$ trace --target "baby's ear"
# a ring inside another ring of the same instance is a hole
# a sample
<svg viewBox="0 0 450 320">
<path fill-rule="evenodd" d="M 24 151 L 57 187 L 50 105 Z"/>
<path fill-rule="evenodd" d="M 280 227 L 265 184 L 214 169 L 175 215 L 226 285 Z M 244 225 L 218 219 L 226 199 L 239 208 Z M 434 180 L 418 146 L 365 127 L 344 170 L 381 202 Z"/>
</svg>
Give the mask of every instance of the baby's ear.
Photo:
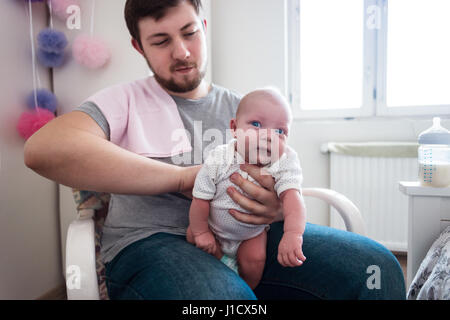
<svg viewBox="0 0 450 320">
<path fill-rule="evenodd" d="M 231 132 L 234 138 L 236 138 L 236 119 L 234 118 L 230 120 L 230 126 Z"/>
</svg>

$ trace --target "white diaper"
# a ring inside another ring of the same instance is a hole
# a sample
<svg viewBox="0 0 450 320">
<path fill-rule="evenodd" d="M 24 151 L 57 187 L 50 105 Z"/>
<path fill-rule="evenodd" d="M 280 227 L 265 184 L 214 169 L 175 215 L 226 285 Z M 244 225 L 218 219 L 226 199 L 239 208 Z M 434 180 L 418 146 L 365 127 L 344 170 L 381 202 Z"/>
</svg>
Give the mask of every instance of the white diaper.
<svg viewBox="0 0 450 320">
<path fill-rule="evenodd" d="M 216 236 L 217 239 L 221 247 L 222 252 L 232 258 L 237 258 L 237 252 L 239 247 L 242 242 L 243 241 L 235 240 L 224 239 Z"/>
</svg>

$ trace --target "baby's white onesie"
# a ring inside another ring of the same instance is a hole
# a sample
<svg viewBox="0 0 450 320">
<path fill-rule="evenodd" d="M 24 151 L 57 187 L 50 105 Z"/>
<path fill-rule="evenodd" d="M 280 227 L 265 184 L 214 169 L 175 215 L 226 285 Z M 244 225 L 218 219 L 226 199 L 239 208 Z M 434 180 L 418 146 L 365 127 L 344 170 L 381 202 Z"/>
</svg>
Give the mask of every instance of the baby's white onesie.
<svg viewBox="0 0 450 320">
<path fill-rule="evenodd" d="M 205 162 L 197 175 L 192 195 L 196 198 L 210 201 L 209 227 L 214 234 L 221 245 L 222 251 L 227 255 L 231 257 L 236 257 L 238 247 L 242 241 L 255 237 L 268 227 L 268 225 L 257 225 L 242 223 L 229 214 L 228 209 L 235 209 L 242 212 L 249 213 L 234 202 L 226 192 L 227 188 L 232 186 L 246 196 L 250 196 L 241 190 L 238 186 L 231 182 L 229 178 L 234 172 L 238 172 L 245 178 L 259 185 L 250 175 L 240 169 L 240 165 L 245 162 L 239 153 L 235 151 L 236 139 L 232 139 L 228 144 L 220 145 L 211 150 Z M 284 191 L 290 189 L 296 189 L 301 193 L 301 184 L 303 179 L 301 166 L 296 152 L 287 145 L 285 151 L 278 161 L 265 167 L 265 170 L 274 177 L 275 182 L 274 188 L 278 196 Z"/>
</svg>

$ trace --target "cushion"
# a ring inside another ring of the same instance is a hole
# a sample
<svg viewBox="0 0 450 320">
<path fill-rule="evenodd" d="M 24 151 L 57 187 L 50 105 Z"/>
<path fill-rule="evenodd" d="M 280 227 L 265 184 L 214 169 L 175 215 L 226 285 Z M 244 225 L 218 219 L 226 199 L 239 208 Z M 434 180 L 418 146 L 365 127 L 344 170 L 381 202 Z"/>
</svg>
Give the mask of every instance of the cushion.
<svg viewBox="0 0 450 320">
<path fill-rule="evenodd" d="M 77 207 L 77 211 L 86 209 L 90 209 L 94 210 L 94 216 L 93 218 L 95 226 L 95 243 L 96 263 L 97 279 L 98 281 L 100 300 L 109 300 L 105 279 L 105 268 L 103 263 L 100 258 L 101 239 L 103 226 L 108 212 L 110 196 L 108 193 L 103 193 L 73 189 L 73 193 L 75 201 Z"/>
</svg>

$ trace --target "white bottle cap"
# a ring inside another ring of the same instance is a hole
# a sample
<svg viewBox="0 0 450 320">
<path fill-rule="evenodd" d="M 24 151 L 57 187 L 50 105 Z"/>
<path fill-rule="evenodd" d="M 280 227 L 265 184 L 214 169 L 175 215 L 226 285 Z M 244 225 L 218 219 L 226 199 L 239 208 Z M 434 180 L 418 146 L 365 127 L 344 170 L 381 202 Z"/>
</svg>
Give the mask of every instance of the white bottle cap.
<svg viewBox="0 0 450 320">
<path fill-rule="evenodd" d="M 450 145 L 450 131 L 444 128 L 440 124 L 440 117 L 433 117 L 433 126 L 426 130 L 421 133 L 418 140 L 419 144 L 431 144 Z"/>
</svg>

